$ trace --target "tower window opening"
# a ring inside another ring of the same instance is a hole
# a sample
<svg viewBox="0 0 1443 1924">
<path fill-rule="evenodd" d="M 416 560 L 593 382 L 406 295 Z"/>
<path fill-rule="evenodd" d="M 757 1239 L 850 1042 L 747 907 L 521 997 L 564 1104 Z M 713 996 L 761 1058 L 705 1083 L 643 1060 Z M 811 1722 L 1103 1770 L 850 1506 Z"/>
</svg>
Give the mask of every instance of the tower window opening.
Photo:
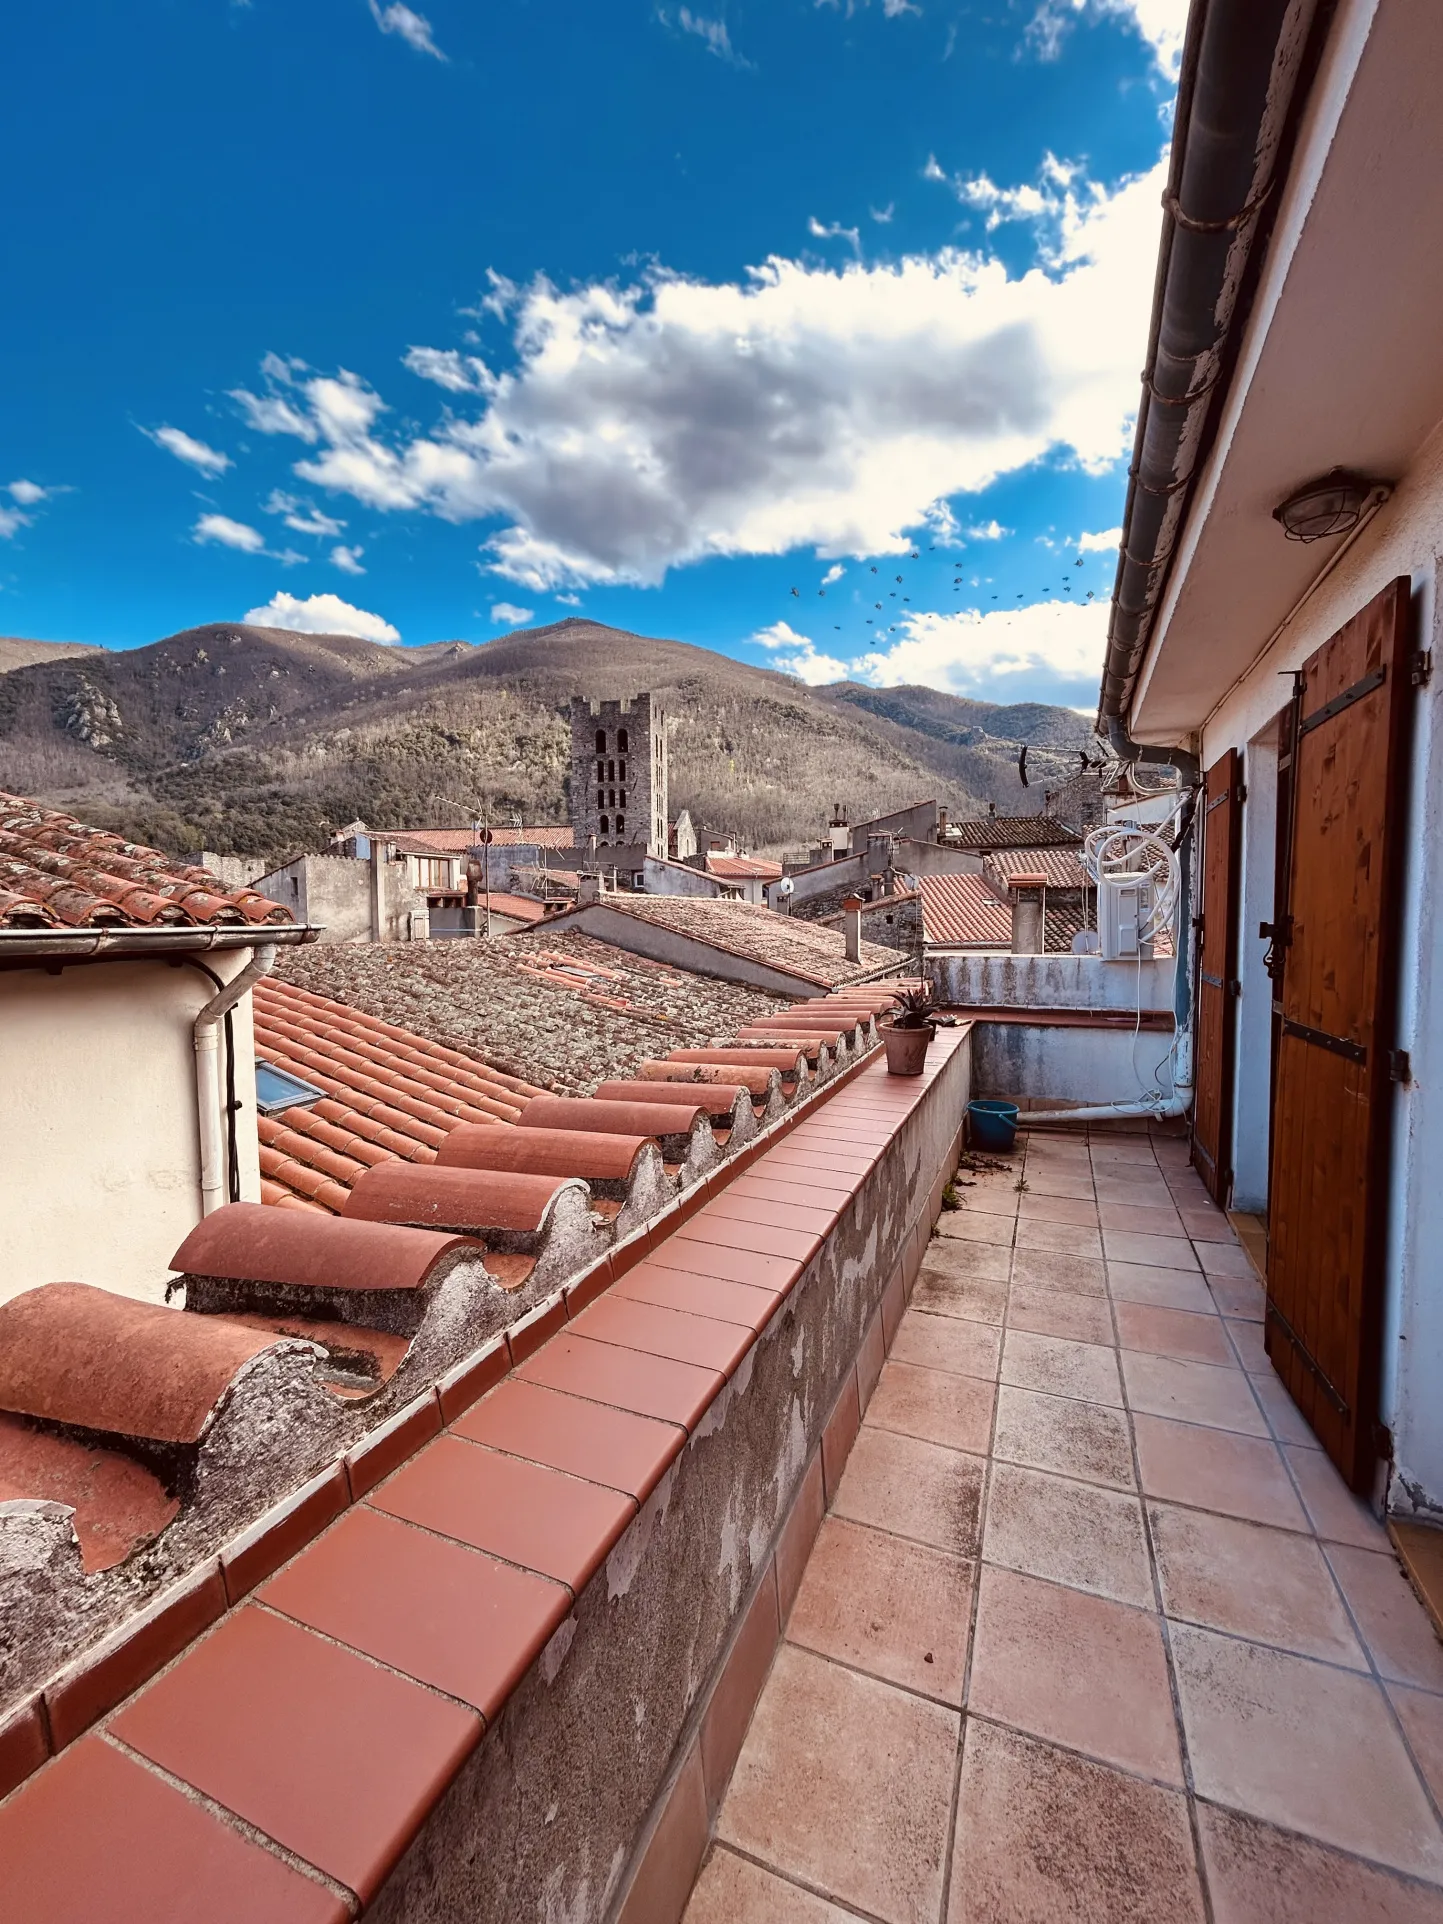
<svg viewBox="0 0 1443 1924">
<path fill-rule="evenodd" d="M 600 808 L 605 806 L 605 789 L 599 788 L 597 792 L 597 806 Z"/>
<path fill-rule="evenodd" d="M 626 770 L 626 761 L 622 760 L 619 766 L 619 780 L 624 783 L 627 779 Z"/>
<path fill-rule="evenodd" d="M 607 765 L 607 779 L 610 783 L 615 780 L 615 764 L 614 760 L 608 760 Z"/>
<path fill-rule="evenodd" d="M 601 814 L 599 821 L 599 831 L 601 836 L 604 837 L 609 833 L 608 820 L 607 815 Z"/>
<path fill-rule="evenodd" d="M 598 781 L 604 780 L 605 776 L 605 763 L 604 758 L 598 758 L 597 762 L 596 771 Z"/>
<path fill-rule="evenodd" d="M 624 755 L 628 752 L 629 739 L 627 729 L 623 728 L 618 731 L 617 740 L 617 749 L 619 754 Z"/>
<path fill-rule="evenodd" d="M 624 834 L 625 824 L 625 820 L 624 815 L 618 814 L 616 818 L 616 832 L 618 836 Z"/>
<path fill-rule="evenodd" d="M 595 736 L 596 753 L 604 755 L 606 748 L 606 735 L 604 730 L 598 729 Z"/>
</svg>

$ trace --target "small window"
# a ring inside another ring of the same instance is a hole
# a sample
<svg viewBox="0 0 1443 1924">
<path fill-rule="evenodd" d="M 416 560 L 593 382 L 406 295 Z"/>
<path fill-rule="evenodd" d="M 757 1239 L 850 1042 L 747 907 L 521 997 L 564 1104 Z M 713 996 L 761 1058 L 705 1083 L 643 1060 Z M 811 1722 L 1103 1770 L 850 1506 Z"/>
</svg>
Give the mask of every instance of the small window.
<svg viewBox="0 0 1443 1924">
<path fill-rule="evenodd" d="M 261 1113 L 269 1116 L 278 1114 L 292 1107 L 307 1105 L 321 1098 L 324 1091 L 289 1073 L 258 1059 L 255 1071 L 257 1106 Z"/>
<path fill-rule="evenodd" d="M 616 778 L 615 773 L 615 764 L 614 760 L 608 760 L 607 767 L 607 777 L 608 782 L 614 782 Z"/>
<path fill-rule="evenodd" d="M 601 836 L 604 837 L 609 833 L 608 816 L 602 813 L 599 820 L 599 831 Z"/>
<path fill-rule="evenodd" d="M 605 806 L 605 793 L 604 789 L 598 789 L 597 794 L 597 806 L 600 808 Z"/>
<path fill-rule="evenodd" d="M 597 754 L 604 755 L 606 748 L 606 735 L 604 730 L 598 729 L 595 736 L 595 743 Z"/>
<path fill-rule="evenodd" d="M 617 749 L 619 754 L 624 755 L 628 752 L 628 731 L 623 728 L 618 731 L 617 740 Z"/>
<path fill-rule="evenodd" d="M 598 758 L 596 771 L 598 781 L 604 781 L 605 777 L 605 762 L 604 758 Z"/>
<path fill-rule="evenodd" d="M 619 802 L 619 806 L 624 809 L 626 805 L 626 793 L 624 787 L 618 791 Z"/>
<path fill-rule="evenodd" d="M 625 820 L 624 815 L 618 814 L 616 818 L 616 832 L 619 837 L 625 832 Z"/>
<path fill-rule="evenodd" d="M 625 760 L 622 760 L 619 767 L 619 780 L 624 783 L 627 779 L 626 772 L 626 765 Z"/>
<path fill-rule="evenodd" d="M 607 800 L 610 806 L 614 807 L 616 800 L 616 792 L 614 788 L 608 790 Z"/>
</svg>

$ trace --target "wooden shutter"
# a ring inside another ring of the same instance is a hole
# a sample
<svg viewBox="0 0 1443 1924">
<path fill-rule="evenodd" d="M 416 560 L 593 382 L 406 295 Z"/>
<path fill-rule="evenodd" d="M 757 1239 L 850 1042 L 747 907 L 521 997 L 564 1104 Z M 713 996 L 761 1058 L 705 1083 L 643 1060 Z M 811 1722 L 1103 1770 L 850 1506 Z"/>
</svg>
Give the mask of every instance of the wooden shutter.
<svg viewBox="0 0 1443 1924">
<path fill-rule="evenodd" d="M 1336 1464 L 1355 1489 L 1370 1490 L 1381 1445 L 1376 1431 L 1403 825 L 1410 682 L 1408 580 L 1400 577 L 1305 663 L 1294 707 L 1286 916 L 1277 935 L 1281 972 L 1271 1163 L 1266 1347 L 1275 1367 Z"/>
<path fill-rule="evenodd" d="M 1230 749 L 1206 774 L 1202 806 L 1202 884 L 1198 927 L 1192 1160 L 1215 1202 L 1225 1209 L 1230 1199 L 1232 1176 L 1232 1115 L 1234 1086 L 1242 761 L 1237 749 Z"/>
</svg>

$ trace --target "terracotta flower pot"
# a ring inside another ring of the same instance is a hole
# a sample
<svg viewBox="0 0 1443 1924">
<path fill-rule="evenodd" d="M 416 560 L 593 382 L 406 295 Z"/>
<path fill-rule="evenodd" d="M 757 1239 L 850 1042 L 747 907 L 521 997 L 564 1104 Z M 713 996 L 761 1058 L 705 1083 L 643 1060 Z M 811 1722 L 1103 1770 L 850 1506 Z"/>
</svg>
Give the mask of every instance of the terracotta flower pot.
<svg viewBox="0 0 1443 1924">
<path fill-rule="evenodd" d="M 882 1032 L 889 1075 L 916 1076 L 922 1073 L 927 1051 L 935 1032 L 935 1026 L 929 1023 L 921 1028 L 902 1028 L 888 1025 Z"/>
</svg>

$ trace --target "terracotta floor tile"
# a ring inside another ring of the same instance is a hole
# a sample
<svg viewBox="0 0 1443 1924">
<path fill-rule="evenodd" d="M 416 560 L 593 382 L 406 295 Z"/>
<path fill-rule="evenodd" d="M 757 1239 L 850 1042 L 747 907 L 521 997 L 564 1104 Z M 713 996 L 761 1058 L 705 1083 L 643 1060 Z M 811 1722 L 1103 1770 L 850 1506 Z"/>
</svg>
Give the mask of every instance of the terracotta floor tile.
<svg viewBox="0 0 1443 1924">
<path fill-rule="evenodd" d="M 1010 1329 L 1019 1329 L 1080 1342 L 1111 1345 L 1114 1339 L 1111 1310 L 1106 1298 L 1080 1295 L 1056 1289 L 1037 1289 L 1018 1284 L 1012 1287 L 1007 1304 L 1007 1321 Z"/>
<path fill-rule="evenodd" d="M 1262 1322 L 1265 1312 L 1265 1294 L 1257 1280 L 1230 1279 L 1212 1275 L 1207 1278 L 1211 1296 L 1219 1313 L 1227 1317 Z M 1199 1249 L 1205 1250 L 1207 1245 L 1199 1245 Z"/>
<path fill-rule="evenodd" d="M 980 1573 L 980 1591 L 968 1701 L 968 1712 L 1007 1724 L 1142 1775 L 1180 1786 L 1182 1780 L 1176 1723 L 1159 1620 L 1153 1613 L 986 1565 Z"/>
<path fill-rule="evenodd" d="M 0 1912 L 9 1924 L 217 1924 L 344 1924 L 351 1913 L 342 1899 L 287 1864 L 99 1737 L 87 1735 L 31 1781 L 0 1812 Z"/>
<path fill-rule="evenodd" d="M 1143 1490 L 1148 1496 L 1287 1529 L 1308 1531 L 1308 1521 L 1275 1445 L 1270 1441 L 1136 1413 L 1133 1424 Z"/>
<path fill-rule="evenodd" d="M 1264 1324 L 1257 1322 L 1230 1318 L 1225 1320 L 1225 1328 L 1236 1356 L 1250 1374 L 1271 1373 L 1272 1367 L 1265 1348 L 1263 1338 Z"/>
<path fill-rule="evenodd" d="M 648 1255 L 647 1263 L 660 1268 L 732 1281 L 782 1294 L 791 1290 L 804 1265 L 786 1258 L 761 1254 L 754 1251 L 686 1240 L 671 1234 L 654 1246 Z"/>
<path fill-rule="evenodd" d="M 1386 1531 L 1363 1502 L 1350 1492 L 1335 1467 L 1321 1450 L 1310 1450 L 1284 1445 L 1284 1453 L 1301 1492 L 1303 1502 L 1319 1535 L 1327 1540 L 1390 1553 Z"/>
<path fill-rule="evenodd" d="M 893 1342 L 891 1354 L 896 1360 L 991 1380 L 996 1379 L 1001 1344 L 1000 1333 L 995 1327 L 954 1317 L 929 1314 L 914 1308 L 905 1313 Z"/>
<path fill-rule="evenodd" d="M 1022 1196 L 1019 1213 L 1019 1221 L 1067 1224 L 1079 1227 L 1096 1229 L 1098 1222 L 1096 1206 L 1090 1195 L 1082 1198 L 1058 1196 L 1030 1191 Z"/>
<path fill-rule="evenodd" d="M 560 1333 L 515 1371 L 517 1378 L 692 1429 L 726 1381 L 720 1372 Z"/>
<path fill-rule="evenodd" d="M 921 1438 L 954 1449 L 985 1456 L 990 1442 L 994 1395 L 992 1383 L 973 1377 L 915 1366 L 894 1358 L 885 1364 L 866 1413 L 865 1423 Z"/>
<path fill-rule="evenodd" d="M 720 1839 L 891 1924 L 934 1924 L 940 1910 L 959 1721 L 955 1713 L 789 1645 L 783 1645 L 762 1694 L 718 1822 Z"/>
<path fill-rule="evenodd" d="M 336 1526 L 258 1592 L 259 1602 L 475 1707 L 491 1720 L 572 1606 L 570 1593 L 561 1585 L 395 1520 L 364 1505 L 352 1509 Z"/>
<path fill-rule="evenodd" d="M 1443 1878 L 1443 1835 L 1420 1786 L 1379 1687 L 1367 1677 L 1179 1624 L 1173 1628 L 1172 1644 L 1194 1781 L 1199 1795 L 1392 1866 L 1436 1879 Z"/>
<path fill-rule="evenodd" d="M 1332 1582 L 1320 1547 L 1312 1537 L 1201 1511 L 1178 1509 L 1154 1502 L 1148 1505 L 1165 1612 L 1170 1616 L 1350 1668 L 1365 1669 L 1365 1658 Z"/>
<path fill-rule="evenodd" d="M 1115 1307 L 1121 1348 L 1232 1367 L 1237 1361 L 1219 1317 L 1151 1305 L 1119 1301 Z"/>
<path fill-rule="evenodd" d="M 1443 1895 L 1341 1854 L 1233 1812 L 1200 1805 L 1199 1822 L 1215 1924 L 1343 1924 L 1438 1924 L 1443 1917 Z"/>
<path fill-rule="evenodd" d="M 886 1680 L 960 1706 L 966 1664 L 972 1591 L 975 1575 L 974 1562 L 837 1518 L 825 1518 L 785 1633 L 790 1641 Z"/>
<path fill-rule="evenodd" d="M 1103 1263 L 1050 1251 L 1018 1249 L 1013 1254 L 1012 1281 L 1025 1287 L 1066 1291 L 1072 1293 L 1102 1297 L 1106 1292 Z"/>
<path fill-rule="evenodd" d="M 944 1212 L 936 1226 L 936 1234 L 951 1240 L 1009 1245 L 1014 1238 L 1015 1220 L 1012 1216 L 963 1208 Z"/>
<path fill-rule="evenodd" d="M 1257 1285 L 1257 1274 L 1245 1250 L 1236 1242 L 1226 1244 L 1206 1241 L 1199 1245 L 1198 1256 L 1204 1272 L 1209 1278 L 1242 1281 Z"/>
<path fill-rule="evenodd" d="M 720 1845 L 713 1847 L 684 1914 L 683 1924 L 848 1924 L 850 1915 Z"/>
<path fill-rule="evenodd" d="M 727 1220 L 779 1228 L 806 1230 L 825 1237 L 835 1225 L 841 1208 L 828 1207 L 819 1201 L 807 1201 L 804 1195 L 777 1199 L 760 1197 L 728 1186 L 712 1199 L 698 1215 L 713 1223 Z"/>
<path fill-rule="evenodd" d="M 1192 1243 L 1180 1238 L 1103 1228 L 1103 1240 L 1106 1257 L 1109 1263 L 1126 1262 L 1149 1266 L 1178 1268 L 1185 1271 L 1196 1266 Z"/>
<path fill-rule="evenodd" d="M 1075 1174 L 1070 1171 L 1039 1170 L 1027 1175 L 1027 1190 L 1024 1194 L 1062 1198 L 1091 1203 L 1094 1199 L 1094 1187 L 1090 1176 L 1080 1172 Z"/>
<path fill-rule="evenodd" d="M 1010 1731 L 969 1719 L 966 1731 L 947 1924 L 1203 1924 L 1204 1913 L 1184 1797 Z"/>
<path fill-rule="evenodd" d="M 481 1734 L 481 1720 L 472 1712 L 252 1605 L 227 1620 L 114 1718 L 111 1728 L 123 1742 L 229 1809 L 369 1901 Z"/>
<path fill-rule="evenodd" d="M 1104 1200 L 1099 1203 L 1100 1222 L 1104 1230 L 1152 1234 L 1168 1238 L 1186 1240 L 1186 1233 L 1176 1209 L 1170 1205 L 1140 1205 Z"/>
<path fill-rule="evenodd" d="M 1443 1801 L 1443 1696 L 1395 1684 L 1390 1684 L 1385 1688 L 1397 1712 L 1419 1768 L 1436 1801 Z"/>
<path fill-rule="evenodd" d="M 1135 1488 L 1127 1420 L 1119 1409 L 1005 1386 L 1000 1390 L 993 1450 L 996 1458 L 1128 1490 Z"/>
<path fill-rule="evenodd" d="M 1011 1253 L 1007 1244 L 978 1242 L 936 1235 L 928 1244 L 923 1266 L 941 1276 L 956 1278 L 969 1277 L 1006 1283 L 1010 1274 Z"/>
<path fill-rule="evenodd" d="M 1141 1170 L 1094 1170 L 1094 1185 L 1099 1203 L 1108 1202 L 1134 1207 L 1173 1208 L 1172 1193 L 1156 1169 L 1150 1175 Z"/>
<path fill-rule="evenodd" d="M 754 1342 L 754 1331 L 739 1325 L 621 1297 L 608 1291 L 572 1319 L 571 1328 L 581 1337 L 687 1363 L 730 1375 Z"/>
<path fill-rule="evenodd" d="M 860 1431 L 844 1471 L 833 1508 L 836 1515 L 962 1556 L 975 1556 L 978 1547 L 983 1460 L 924 1441 L 868 1425 Z"/>
<path fill-rule="evenodd" d="M 732 1180 L 723 1193 L 733 1197 L 748 1196 L 781 1203 L 797 1203 L 807 1207 L 825 1207 L 838 1212 L 847 1208 L 853 1199 L 851 1191 L 844 1186 L 828 1186 L 814 1181 L 797 1183 L 786 1181 L 776 1172 L 764 1175 L 750 1171 Z"/>
<path fill-rule="evenodd" d="M 999 1184 L 986 1184 L 979 1178 L 969 1184 L 965 1179 L 956 1186 L 965 1210 L 1016 1218 L 1018 1211 L 1019 1194 L 1011 1181 Z"/>
<path fill-rule="evenodd" d="M 686 1220 L 668 1239 L 668 1245 L 685 1244 L 733 1252 L 751 1252 L 765 1257 L 778 1258 L 805 1265 L 821 1246 L 823 1237 L 814 1230 L 781 1228 L 714 1215 L 706 1208 Z"/>
<path fill-rule="evenodd" d="M 924 1260 L 913 1291 L 912 1307 L 932 1314 L 953 1316 L 966 1320 L 1001 1325 L 1008 1302 L 1008 1284 L 1004 1281 L 971 1276 L 955 1277 Z"/>
<path fill-rule="evenodd" d="M 1443 1648 L 1425 1608 L 1414 1593 L 1401 1564 L 1390 1548 L 1382 1553 L 1334 1544 L 1326 1553 L 1377 1668 L 1386 1679 L 1443 1693 Z"/>
<path fill-rule="evenodd" d="M 456 1435 L 609 1487 L 643 1502 L 685 1443 L 685 1431 L 678 1426 L 560 1393 L 511 1375 L 451 1426 Z"/>
<path fill-rule="evenodd" d="M 1256 1436 L 1267 1434 L 1246 1374 L 1236 1367 L 1227 1368 L 1124 1350 L 1121 1361 L 1129 1403 L 1134 1410 Z"/>
<path fill-rule="evenodd" d="M 1185 1230 L 1191 1239 L 1199 1242 L 1236 1243 L 1239 1239 L 1224 1213 L 1211 1204 L 1191 1204 L 1180 1197 L 1175 1189 L 1174 1198 Z"/>
<path fill-rule="evenodd" d="M 376 1509 L 553 1578 L 579 1593 L 633 1517 L 637 1506 L 621 1493 L 454 1437 L 442 1436 L 368 1499 Z"/>
<path fill-rule="evenodd" d="M 1109 1290 L 1116 1301 L 1131 1301 L 1202 1314 L 1217 1314 L 1216 1305 L 1200 1273 L 1175 1270 L 1151 1265 L 1111 1263 L 1107 1266 Z"/>
<path fill-rule="evenodd" d="M 1123 1401 L 1115 1351 L 1111 1348 L 1010 1329 L 1004 1336 L 1000 1380 L 1010 1385 L 1122 1408 Z"/>
<path fill-rule="evenodd" d="M 1320 1442 L 1269 1363 L 1267 1369 L 1255 1371 L 1251 1377 L 1255 1394 L 1261 1405 L 1272 1432 L 1280 1443 L 1314 1451 L 1321 1450 Z"/>
<path fill-rule="evenodd" d="M 1019 1219 L 1016 1241 L 1018 1249 L 1049 1251 L 1064 1255 L 1098 1261 L 1102 1256 L 1101 1236 L 1096 1229 L 1069 1223 L 1029 1218 Z"/>
<path fill-rule="evenodd" d="M 735 1323 L 758 1331 L 765 1326 L 784 1296 L 779 1292 L 664 1268 L 643 1261 L 611 1284 L 609 1295 Z"/>
<path fill-rule="evenodd" d="M 1144 1608 L 1155 1607 L 1140 1504 L 1136 1497 L 997 1461 L 993 1464 L 982 1550 L 986 1561 Z"/>
</svg>

